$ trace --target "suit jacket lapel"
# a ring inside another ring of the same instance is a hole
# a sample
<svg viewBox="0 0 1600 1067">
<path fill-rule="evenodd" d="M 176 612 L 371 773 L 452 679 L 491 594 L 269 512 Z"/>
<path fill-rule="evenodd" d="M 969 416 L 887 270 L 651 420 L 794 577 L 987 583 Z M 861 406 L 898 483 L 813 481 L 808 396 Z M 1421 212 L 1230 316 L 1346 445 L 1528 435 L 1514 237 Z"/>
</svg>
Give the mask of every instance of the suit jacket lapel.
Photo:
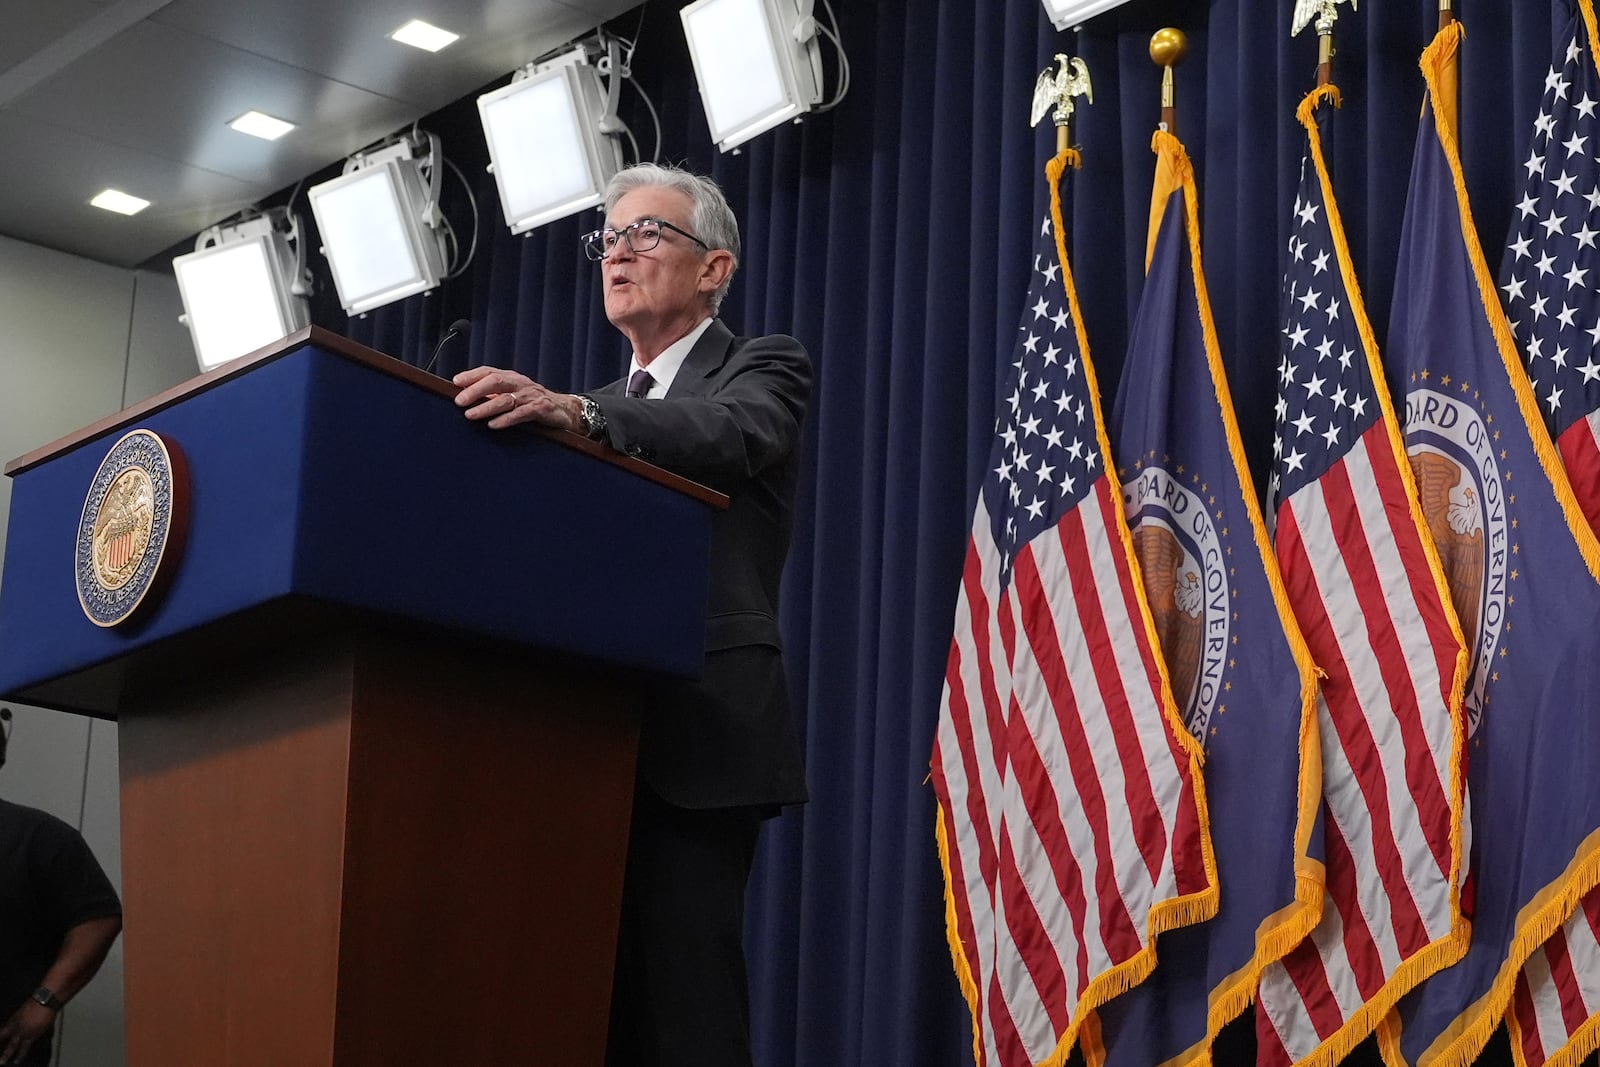
<svg viewBox="0 0 1600 1067">
<path fill-rule="evenodd" d="M 731 330 L 719 319 L 714 319 L 692 348 L 675 377 L 667 395 L 673 397 L 703 395 L 708 389 L 707 379 L 724 365 L 733 337 Z M 590 395 L 624 395 L 628 379 L 624 376 L 592 391 Z"/>
<path fill-rule="evenodd" d="M 708 390 L 708 380 L 725 362 L 733 337 L 731 330 L 718 318 L 713 321 L 695 344 L 679 369 L 667 394 L 668 398 L 702 395 Z"/>
</svg>

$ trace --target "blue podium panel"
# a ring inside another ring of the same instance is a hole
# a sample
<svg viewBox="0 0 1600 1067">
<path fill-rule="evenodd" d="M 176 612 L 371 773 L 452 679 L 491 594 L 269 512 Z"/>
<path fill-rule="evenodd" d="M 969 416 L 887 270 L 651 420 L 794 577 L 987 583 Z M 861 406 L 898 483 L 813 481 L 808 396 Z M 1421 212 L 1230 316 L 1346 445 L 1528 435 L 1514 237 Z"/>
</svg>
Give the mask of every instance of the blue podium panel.
<svg viewBox="0 0 1600 1067">
<path fill-rule="evenodd" d="M 104 664 L 274 602 L 303 599 L 601 662 L 694 678 L 702 667 L 711 506 L 664 485 L 528 431 L 494 431 L 467 421 L 447 398 L 365 363 L 308 342 L 67 449 L 15 475 L 0 597 L 0 696 Z M 115 440 L 134 427 L 156 431 L 187 459 L 191 508 L 187 544 L 164 595 L 124 625 L 105 630 L 88 621 L 79 604 L 72 567 L 75 537 L 93 476 Z"/>
</svg>

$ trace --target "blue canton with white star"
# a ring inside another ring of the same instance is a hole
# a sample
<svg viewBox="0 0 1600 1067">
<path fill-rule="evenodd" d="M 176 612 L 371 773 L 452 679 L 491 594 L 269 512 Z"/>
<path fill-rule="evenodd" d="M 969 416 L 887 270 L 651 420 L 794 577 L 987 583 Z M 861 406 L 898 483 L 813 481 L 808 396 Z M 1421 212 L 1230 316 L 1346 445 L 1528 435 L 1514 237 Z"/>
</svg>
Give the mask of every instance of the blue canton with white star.
<svg viewBox="0 0 1600 1067">
<path fill-rule="evenodd" d="M 1086 376 L 1055 245 L 1052 221 L 1046 216 L 1036 239 L 1031 280 L 1012 367 L 997 425 L 997 437 L 982 494 L 990 518 L 993 540 L 1001 554 L 1001 586 L 1009 583 L 1013 562 L 1019 550 L 1057 522 L 1081 501 L 1104 468 L 1088 394 Z"/>
<path fill-rule="evenodd" d="M 1522 165 L 1526 179 L 1515 213 L 1500 278 L 1500 295 L 1547 426 L 1554 437 L 1600 404 L 1600 252 L 1600 90 L 1594 63 L 1582 43 L 1582 19 L 1575 17 L 1568 32 L 1564 66 L 1549 71 L 1528 157 Z"/>
<path fill-rule="evenodd" d="M 1338 261 L 1322 189 L 1309 153 L 1303 157 L 1284 283 L 1273 469 L 1268 491 L 1273 510 L 1305 485 L 1321 477 L 1380 416 L 1366 357 Z M 1326 107 L 1319 110 L 1319 121 L 1326 122 Z"/>
</svg>

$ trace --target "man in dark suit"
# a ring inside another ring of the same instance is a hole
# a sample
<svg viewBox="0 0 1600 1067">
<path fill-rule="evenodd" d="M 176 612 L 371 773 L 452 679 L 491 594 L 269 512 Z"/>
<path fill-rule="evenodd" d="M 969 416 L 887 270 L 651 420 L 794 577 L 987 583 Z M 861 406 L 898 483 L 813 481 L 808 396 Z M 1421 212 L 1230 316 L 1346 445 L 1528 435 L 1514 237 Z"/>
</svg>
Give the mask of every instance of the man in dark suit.
<svg viewBox="0 0 1600 1067">
<path fill-rule="evenodd" d="M 645 714 L 627 867 L 607 1062 L 614 1067 L 750 1067 L 749 1010 L 742 937 L 744 897 L 760 823 L 784 805 L 806 800 L 800 745 L 789 709 L 777 622 L 779 582 L 790 538 L 802 425 L 811 390 L 811 364 L 802 346 L 791 337 L 737 338 L 715 315 L 739 261 L 737 221 L 714 182 L 676 169 L 642 165 L 619 172 L 608 187 L 606 227 L 584 237 L 586 252 L 600 264 L 607 316 L 633 345 L 628 376 L 586 395 L 558 394 L 515 372 L 483 366 L 457 374 L 458 404 L 496 430 L 526 422 L 569 429 L 730 495 L 730 506 L 713 520 L 705 670 L 699 683 L 662 683 Z M 641 531 L 639 551 L 650 553 L 649 531 Z"/>
</svg>

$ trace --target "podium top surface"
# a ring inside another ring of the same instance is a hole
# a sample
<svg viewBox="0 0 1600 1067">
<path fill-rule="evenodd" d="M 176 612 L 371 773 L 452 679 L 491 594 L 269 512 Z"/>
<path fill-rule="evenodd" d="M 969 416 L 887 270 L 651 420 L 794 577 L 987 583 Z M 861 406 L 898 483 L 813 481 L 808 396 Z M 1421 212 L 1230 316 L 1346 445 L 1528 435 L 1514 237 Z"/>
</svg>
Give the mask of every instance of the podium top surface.
<svg viewBox="0 0 1600 1067">
<path fill-rule="evenodd" d="M 197 376 L 134 405 L 95 421 L 8 462 L 2 473 L 12 478 L 61 454 L 119 428 L 132 425 L 157 412 L 296 351 L 308 344 L 452 401 L 460 389 L 451 382 L 315 325 L 302 329 L 274 343 Z M 684 494 L 720 510 L 728 506 L 728 498 L 723 494 L 571 432 L 551 428 L 528 426 L 526 430 Z"/>
</svg>

